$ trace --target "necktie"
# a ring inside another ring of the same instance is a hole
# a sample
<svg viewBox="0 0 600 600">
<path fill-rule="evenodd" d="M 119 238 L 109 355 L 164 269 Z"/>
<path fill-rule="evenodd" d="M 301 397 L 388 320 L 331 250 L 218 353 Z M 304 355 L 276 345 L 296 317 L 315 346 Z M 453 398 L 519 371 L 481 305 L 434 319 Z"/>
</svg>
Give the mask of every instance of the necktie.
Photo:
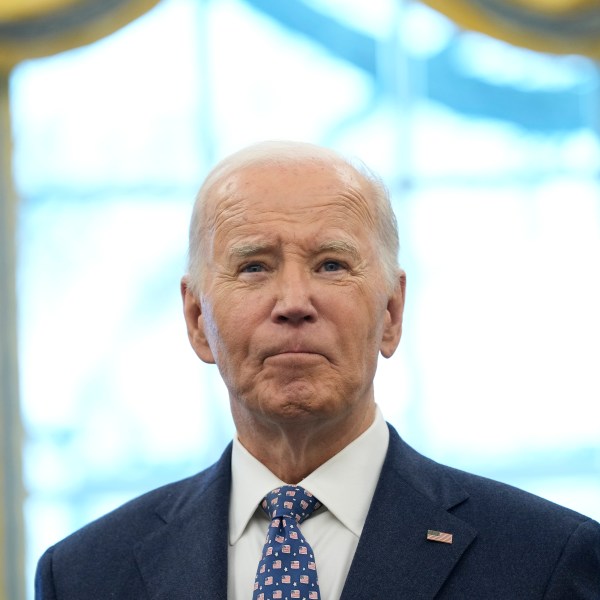
<svg viewBox="0 0 600 600">
<path fill-rule="evenodd" d="M 263 501 L 261 505 L 271 520 L 261 559 L 259 563 L 254 586 L 253 600 L 319 600 L 320 596 L 314 554 L 312 549 L 301 533 L 299 526 L 315 510 L 321 506 L 320 502 L 306 490 L 297 486 L 283 486 L 269 493 Z"/>
</svg>

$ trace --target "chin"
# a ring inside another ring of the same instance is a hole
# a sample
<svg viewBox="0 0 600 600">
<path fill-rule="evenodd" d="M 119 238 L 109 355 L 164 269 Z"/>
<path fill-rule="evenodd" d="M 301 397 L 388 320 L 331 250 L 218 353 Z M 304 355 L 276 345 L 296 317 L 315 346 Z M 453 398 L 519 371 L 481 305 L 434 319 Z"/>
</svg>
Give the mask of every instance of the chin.
<svg viewBox="0 0 600 600">
<path fill-rule="evenodd" d="M 290 384 L 285 385 L 283 389 L 271 390 L 259 396 L 264 399 L 258 402 L 261 412 L 272 419 L 291 420 L 297 419 L 301 420 L 328 416 L 338 403 L 331 395 L 322 390 L 315 389 L 311 383 L 297 381 Z"/>
<path fill-rule="evenodd" d="M 230 398 L 235 399 L 232 403 L 232 408 L 236 405 L 249 417 L 274 422 L 291 422 L 297 419 L 299 423 L 326 419 L 334 420 L 343 415 L 348 407 L 348 396 L 344 393 L 346 388 L 334 378 L 330 378 L 329 382 L 325 385 L 322 377 L 316 378 L 291 378 L 286 379 L 270 377 L 265 378 L 258 376 L 244 389 L 238 388 L 230 391 Z"/>
</svg>

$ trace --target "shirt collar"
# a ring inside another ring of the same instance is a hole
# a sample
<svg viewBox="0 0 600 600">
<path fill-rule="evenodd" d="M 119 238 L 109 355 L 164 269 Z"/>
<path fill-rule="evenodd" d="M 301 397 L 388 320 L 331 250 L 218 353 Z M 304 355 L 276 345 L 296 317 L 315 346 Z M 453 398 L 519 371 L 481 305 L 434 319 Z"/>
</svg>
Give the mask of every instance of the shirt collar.
<svg viewBox="0 0 600 600">
<path fill-rule="evenodd" d="M 229 516 L 229 543 L 232 545 L 236 543 L 243 533 L 251 518 L 258 509 L 260 503 L 269 491 L 285 484 L 266 467 L 247 451 L 235 435 L 233 442 L 232 453 L 232 483 Z"/>
<path fill-rule="evenodd" d="M 317 497 L 322 504 L 347 528 L 359 537 L 362 531 L 385 457 L 389 440 L 389 432 L 378 406 L 374 421 L 365 432 L 299 483 Z M 247 451 L 236 437 L 233 442 L 232 465 L 232 487 L 229 518 L 229 542 L 233 545 L 238 541 L 263 498 L 271 490 L 285 484 Z"/>
</svg>

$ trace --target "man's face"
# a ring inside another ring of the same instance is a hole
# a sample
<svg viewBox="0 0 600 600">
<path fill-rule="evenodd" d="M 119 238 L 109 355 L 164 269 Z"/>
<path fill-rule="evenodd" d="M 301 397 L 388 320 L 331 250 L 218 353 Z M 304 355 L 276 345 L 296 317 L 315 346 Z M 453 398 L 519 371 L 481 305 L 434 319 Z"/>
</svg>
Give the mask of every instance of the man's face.
<svg viewBox="0 0 600 600">
<path fill-rule="evenodd" d="M 188 329 L 192 345 L 204 362 L 216 362 L 229 391 L 234 419 L 259 420 L 272 423 L 325 419 L 332 422 L 362 416 L 373 405 L 373 380 L 379 351 L 390 357 L 399 342 L 403 302 L 403 285 L 390 293 L 380 265 L 372 211 L 361 178 L 346 165 L 324 161 L 247 167 L 227 176 L 212 188 L 207 200 L 206 267 L 199 300 L 184 288 Z"/>
</svg>

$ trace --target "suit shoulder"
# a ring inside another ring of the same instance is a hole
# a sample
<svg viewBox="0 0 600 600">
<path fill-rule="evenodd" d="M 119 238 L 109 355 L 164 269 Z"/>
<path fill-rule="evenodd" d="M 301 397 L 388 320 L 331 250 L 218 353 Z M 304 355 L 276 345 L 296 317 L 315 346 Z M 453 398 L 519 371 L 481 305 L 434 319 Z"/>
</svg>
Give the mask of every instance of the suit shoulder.
<svg viewBox="0 0 600 600">
<path fill-rule="evenodd" d="M 589 517 L 531 493 L 505 483 L 442 464 L 422 455 L 400 439 L 396 432 L 392 430 L 392 463 L 397 471 L 413 487 L 418 490 L 432 501 L 458 515 L 469 515 L 483 524 L 496 524 L 501 527 L 503 521 L 510 519 L 510 523 L 526 524 L 545 523 L 544 528 L 555 528 L 565 533 L 588 521 L 594 522 Z M 510 524 L 505 522 L 505 527 L 510 528 Z"/>
<path fill-rule="evenodd" d="M 207 470 L 186 479 L 160 487 L 134 499 L 82 528 L 48 549 L 39 561 L 36 577 L 36 598 L 53 598 L 99 600 L 107 598 L 137 598 L 146 597 L 145 581 L 140 572 L 137 554 L 145 547 L 151 546 L 157 538 L 163 539 L 166 531 L 186 530 L 181 523 L 207 522 L 207 505 L 215 505 L 215 498 L 227 498 L 230 490 L 230 446 L 219 461 Z"/>
<path fill-rule="evenodd" d="M 556 522 L 563 522 L 573 528 L 586 521 L 592 521 L 589 517 L 532 493 L 509 484 L 451 467 L 440 465 L 449 475 L 455 481 L 468 492 L 470 499 L 483 505 L 500 514 L 520 514 L 524 518 L 552 519 Z"/>
<path fill-rule="evenodd" d="M 179 481 L 173 482 L 147 492 L 129 501 L 117 508 L 84 526 L 56 544 L 52 549 L 60 554 L 66 551 L 79 552 L 82 548 L 91 547 L 115 548 L 120 545 L 129 545 L 136 540 L 140 539 L 176 515 L 192 509 L 198 499 L 213 485 L 229 485 L 230 471 L 230 449 L 228 448 L 218 462 L 197 474 Z"/>
<path fill-rule="evenodd" d="M 454 534 L 453 547 L 461 555 L 438 597 L 448 598 L 596 598 L 600 584 L 600 525 L 583 515 L 513 486 L 438 463 L 419 454 L 392 432 L 385 470 L 382 474 L 380 489 L 386 500 L 385 507 L 378 506 L 382 515 L 388 515 L 390 499 L 402 498 L 402 511 L 411 517 L 405 526 L 414 534 L 414 546 L 421 549 L 427 558 L 448 556 L 448 548 L 438 544 L 425 545 L 423 532 L 429 528 Z"/>
</svg>

